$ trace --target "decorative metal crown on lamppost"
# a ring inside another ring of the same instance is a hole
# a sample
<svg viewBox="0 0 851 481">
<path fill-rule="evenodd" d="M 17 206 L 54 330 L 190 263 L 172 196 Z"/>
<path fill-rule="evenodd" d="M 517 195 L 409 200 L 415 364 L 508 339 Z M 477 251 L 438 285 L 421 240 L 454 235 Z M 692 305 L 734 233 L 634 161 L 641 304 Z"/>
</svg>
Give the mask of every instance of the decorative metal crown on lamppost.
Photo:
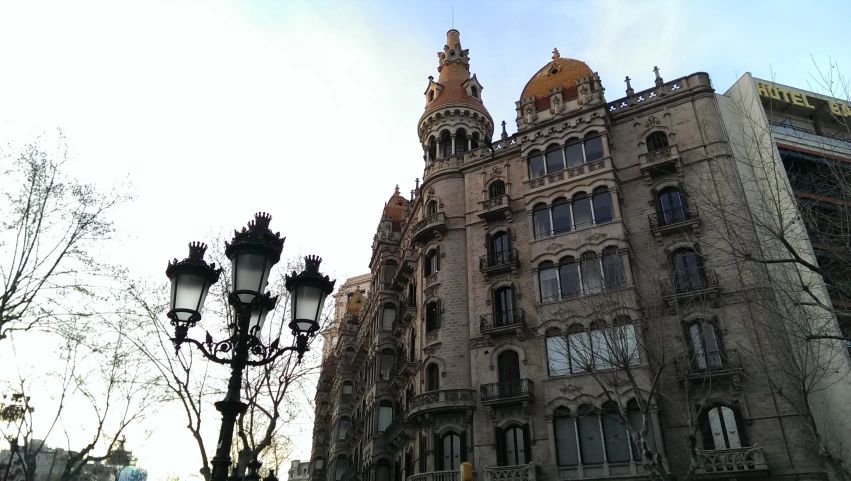
<svg viewBox="0 0 851 481">
<path fill-rule="evenodd" d="M 269 312 L 275 307 L 277 298 L 266 292 L 271 269 L 280 259 L 285 239 L 269 229 L 271 215 L 261 212 L 240 231 L 234 231 L 234 238 L 225 244 L 225 253 L 231 263 L 232 289 L 227 298 L 235 313 L 235 321 L 228 325 L 229 338 L 216 342 L 207 331 L 203 342 L 193 339 L 188 334 L 189 330 L 201 321 L 203 304 L 211 286 L 218 281 L 222 269 L 207 263 L 203 259 L 207 246 L 199 242 L 189 243 L 190 256 L 181 261 L 175 260 L 168 265 L 166 273 L 171 282 L 170 310 L 167 315 L 175 329 L 173 341 L 177 350 L 185 343 L 196 346 L 206 358 L 217 363 L 230 365 L 232 370 L 225 399 L 215 404 L 223 418 L 216 455 L 212 460 L 211 481 L 223 481 L 228 479 L 227 470 L 231 463 L 230 454 L 235 419 L 249 407 L 239 400 L 244 366 L 268 365 L 284 353 L 295 351 L 300 361 L 308 348 L 309 341 L 319 331 L 319 320 L 326 298 L 333 290 L 335 282 L 319 273 L 320 257 L 306 256 L 304 271 L 287 275 L 285 284 L 291 300 L 291 321 L 288 325 L 295 339 L 292 347 L 279 347 L 280 338 L 276 338 L 268 346 L 261 341 L 260 333 Z M 253 460 L 248 478 L 255 479 L 260 463 Z"/>
</svg>

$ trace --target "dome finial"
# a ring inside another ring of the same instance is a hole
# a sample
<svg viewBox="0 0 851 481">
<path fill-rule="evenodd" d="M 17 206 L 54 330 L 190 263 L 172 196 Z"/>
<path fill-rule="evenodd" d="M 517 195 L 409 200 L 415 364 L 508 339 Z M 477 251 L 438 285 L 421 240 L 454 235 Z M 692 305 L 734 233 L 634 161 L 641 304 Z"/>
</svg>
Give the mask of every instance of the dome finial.
<svg viewBox="0 0 851 481">
<path fill-rule="evenodd" d="M 400 191 L 398 183 L 395 187 L 394 195 L 396 196 L 400 195 Z"/>
<path fill-rule="evenodd" d="M 554 48 L 553 51 L 552 55 L 552 59 L 555 60 L 561 58 L 560 55 L 560 54 L 557 48 Z"/>
</svg>

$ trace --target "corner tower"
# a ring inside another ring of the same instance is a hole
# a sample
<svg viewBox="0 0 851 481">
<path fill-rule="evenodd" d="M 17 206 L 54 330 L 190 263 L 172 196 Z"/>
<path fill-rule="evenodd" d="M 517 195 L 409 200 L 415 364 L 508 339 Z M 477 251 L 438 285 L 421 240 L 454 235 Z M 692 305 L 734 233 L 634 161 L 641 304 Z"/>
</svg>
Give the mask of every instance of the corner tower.
<svg viewBox="0 0 851 481">
<path fill-rule="evenodd" d="M 493 133 L 493 121 L 482 101 L 481 94 L 483 88 L 475 74 L 471 74 L 469 68 L 469 50 L 461 48 L 460 33 L 453 28 L 447 32 L 446 44 L 438 54 L 439 62 L 437 70 L 439 74 L 437 81 L 430 75 L 428 86 L 424 93 L 426 104 L 418 126 L 418 135 L 424 150 L 424 158 L 427 171 L 438 159 L 458 158 L 468 151 L 477 148 L 482 141 L 488 143 Z"/>
</svg>

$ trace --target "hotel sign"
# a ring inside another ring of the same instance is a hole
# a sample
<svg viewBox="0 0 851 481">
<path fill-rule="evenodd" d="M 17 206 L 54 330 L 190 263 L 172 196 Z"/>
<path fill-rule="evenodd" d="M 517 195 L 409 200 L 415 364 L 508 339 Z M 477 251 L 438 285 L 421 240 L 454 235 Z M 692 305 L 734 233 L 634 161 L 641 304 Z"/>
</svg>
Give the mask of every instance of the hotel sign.
<svg viewBox="0 0 851 481">
<path fill-rule="evenodd" d="M 823 99 L 814 97 L 805 92 L 778 86 L 759 81 L 755 81 L 756 88 L 759 95 L 764 98 L 795 105 L 811 109 L 815 109 L 814 104 L 825 102 L 833 115 L 843 117 L 851 117 L 851 108 L 846 104 L 827 99 Z"/>
</svg>

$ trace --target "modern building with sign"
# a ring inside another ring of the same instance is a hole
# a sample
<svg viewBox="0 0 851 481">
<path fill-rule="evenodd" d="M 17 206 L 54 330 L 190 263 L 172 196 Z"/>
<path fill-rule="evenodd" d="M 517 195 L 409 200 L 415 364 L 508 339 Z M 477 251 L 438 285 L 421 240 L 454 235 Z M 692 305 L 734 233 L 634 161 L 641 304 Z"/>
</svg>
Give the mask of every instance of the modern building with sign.
<svg viewBox="0 0 851 481">
<path fill-rule="evenodd" d="M 699 72 L 667 80 L 651 65 L 642 80 L 626 80 L 625 96 L 607 96 L 602 79 L 586 63 L 554 53 L 521 89 L 515 102 L 517 132 L 510 135 L 492 119 L 482 98 L 484 80 L 471 73 L 469 51 L 462 48 L 458 31 L 450 30 L 438 58 L 438 78 L 428 77 L 417 133 L 423 152 L 424 178 L 406 198 L 397 186 L 380 215 L 367 275 L 348 281 L 337 298 L 337 321 L 317 388 L 311 481 L 460 481 L 460 463 L 469 462 L 479 481 L 553 481 L 571 479 L 648 479 L 648 472 L 681 478 L 828 479 L 812 430 L 769 380 L 782 378 L 774 344 L 760 342 L 776 335 L 769 307 L 779 304 L 766 269 L 746 264 L 728 246 L 731 237 L 755 253 L 762 245 L 754 226 L 732 228 L 731 215 L 750 211 L 729 135 L 728 97 L 716 94 L 706 73 Z M 813 98 L 777 90 L 793 109 L 822 105 Z"/>
</svg>

